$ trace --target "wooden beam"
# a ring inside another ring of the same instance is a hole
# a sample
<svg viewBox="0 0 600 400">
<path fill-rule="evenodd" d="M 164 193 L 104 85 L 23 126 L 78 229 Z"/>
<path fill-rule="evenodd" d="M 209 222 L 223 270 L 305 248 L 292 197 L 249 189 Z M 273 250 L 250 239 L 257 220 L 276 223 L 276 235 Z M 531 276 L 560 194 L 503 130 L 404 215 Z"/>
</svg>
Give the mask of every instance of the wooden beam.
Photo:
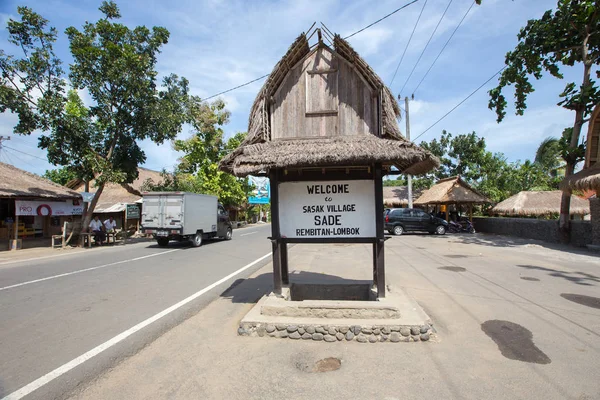
<svg viewBox="0 0 600 400">
<path fill-rule="evenodd" d="M 283 283 L 282 278 L 281 255 L 280 240 L 279 208 L 278 199 L 278 170 L 273 168 L 270 172 L 271 204 L 272 222 L 271 221 L 272 239 L 273 276 L 274 282 L 273 292 L 277 295 L 282 296 L 282 287 Z"/>
<path fill-rule="evenodd" d="M 385 291 L 386 287 L 385 278 L 384 247 L 385 238 L 384 237 L 384 222 L 383 211 L 384 213 L 383 197 L 382 164 L 375 164 L 373 170 L 373 174 L 375 190 L 374 197 L 375 195 L 376 229 L 376 235 L 377 241 L 374 247 L 375 251 L 374 259 L 375 263 L 374 268 L 376 271 L 377 288 L 378 298 L 385 298 Z"/>
<path fill-rule="evenodd" d="M 288 250 L 287 243 L 281 241 L 280 246 L 280 250 L 281 268 L 282 280 L 283 284 L 288 285 L 289 285 L 289 280 L 288 257 Z"/>
</svg>

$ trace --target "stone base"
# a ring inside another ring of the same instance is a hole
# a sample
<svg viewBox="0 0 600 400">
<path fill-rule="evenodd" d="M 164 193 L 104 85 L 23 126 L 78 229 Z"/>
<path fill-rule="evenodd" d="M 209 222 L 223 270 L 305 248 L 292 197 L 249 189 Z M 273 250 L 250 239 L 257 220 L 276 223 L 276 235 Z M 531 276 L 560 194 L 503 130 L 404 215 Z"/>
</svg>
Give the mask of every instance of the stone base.
<svg viewBox="0 0 600 400">
<path fill-rule="evenodd" d="M 291 300 L 290 290 L 286 288 L 281 298 L 272 294 L 262 297 L 241 322 L 237 333 L 242 336 L 251 336 L 310 340 L 330 342 L 345 341 L 354 341 L 362 343 L 391 342 L 410 342 L 429 341 L 433 333 L 433 327 L 430 319 L 418 304 L 403 291 L 389 291 L 386 298 L 373 301 L 323 300 L 311 300 L 295 301 Z"/>
</svg>

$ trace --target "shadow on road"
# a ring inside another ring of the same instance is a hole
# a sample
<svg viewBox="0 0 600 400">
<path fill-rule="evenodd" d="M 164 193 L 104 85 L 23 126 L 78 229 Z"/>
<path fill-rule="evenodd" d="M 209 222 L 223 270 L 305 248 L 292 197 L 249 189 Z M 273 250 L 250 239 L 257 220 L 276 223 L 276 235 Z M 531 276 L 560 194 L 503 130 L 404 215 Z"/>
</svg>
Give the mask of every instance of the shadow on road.
<svg viewBox="0 0 600 400">
<path fill-rule="evenodd" d="M 243 303 L 252 304 L 257 302 L 261 297 L 270 293 L 273 289 L 273 273 L 265 273 L 252 278 L 235 280 L 226 290 L 222 292 L 220 296 L 229 299 L 234 303 Z M 289 277 L 290 285 L 296 283 L 328 284 L 331 285 L 359 285 L 372 282 L 363 280 L 353 280 L 332 275 L 302 271 L 290 273 Z"/>
<path fill-rule="evenodd" d="M 166 246 L 160 246 L 155 242 L 147 246 L 147 248 L 174 249 L 176 248 L 181 249 L 197 249 L 193 247 L 190 241 L 172 241 Z M 223 239 L 205 239 L 200 247 L 201 248 L 205 246 L 210 246 L 211 244 L 223 242 Z"/>
<path fill-rule="evenodd" d="M 530 270 L 536 270 L 540 271 L 547 272 L 549 276 L 561 278 L 575 283 L 579 285 L 590 286 L 594 286 L 594 284 L 588 282 L 600 282 L 600 277 L 588 273 L 575 271 L 573 272 L 568 272 L 556 270 L 549 268 L 539 266 L 531 265 L 517 265 L 517 267 L 524 268 Z"/>
</svg>

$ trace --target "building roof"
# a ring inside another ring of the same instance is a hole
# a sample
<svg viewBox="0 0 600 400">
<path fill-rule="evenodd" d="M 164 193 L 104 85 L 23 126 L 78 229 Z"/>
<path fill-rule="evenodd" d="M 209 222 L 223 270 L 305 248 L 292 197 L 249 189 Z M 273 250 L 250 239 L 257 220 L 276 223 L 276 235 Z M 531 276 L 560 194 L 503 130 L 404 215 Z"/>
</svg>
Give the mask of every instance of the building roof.
<svg viewBox="0 0 600 400">
<path fill-rule="evenodd" d="M 349 43 L 336 34 L 333 38 L 331 51 L 352 65 L 358 74 L 373 88 L 377 89 L 381 95 L 382 137 L 367 134 L 321 139 L 292 139 L 271 141 L 269 117 L 269 105 L 274 94 L 294 66 L 310 55 L 312 50 L 306 34 L 302 33 L 292 44 L 285 55 L 275 66 L 256 98 L 251 109 L 249 120 L 248 135 L 241 145 L 221 161 L 220 168 L 237 176 L 265 173 L 272 168 L 287 168 L 367 165 L 373 163 L 381 163 L 395 166 L 404 173 L 417 174 L 426 172 L 438 166 L 440 161 L 429 152 L 406 140 L 400 132 L 397 120 L 400 114 L 400 108 L 389 89 L 371 68 L 352 48 Z M 317 46 L 327 46 L 320 41 Z"/>
<path fill-rule="evenodd" d="M 433 186 L 422 194 L 414 203 L 422 205 L 429 204 L 453 204 L 457 203 L 464 204 L 474 204 L 491 203 L 491 200 L 473 188 L 468 184 L 459 176 L 455 176 L 440 180 Z"/>
<path fill-rule="evenodd" d="M 564 179 L 560 185 L 560 189 L 566 191 L 578 190 L 585 191 L 589 190 L 592 191 L 600 191 L 600 161 L 590 168 L 584 169 Z"/>
<path fill-rule="evenodd" d="M 106 210 L 116 210 L 122 208 L 127 204 L 134 204 L 140 200 L 142 196 L 142 185 L 149 180 L 156 184 L 163 180 L 160 172 L 138 167 L 138 178 L 131 183 L 125 184 L 107 183 L 104 188 L 94 212 L 118 212 Z M 84 183 L 78 179 L 68 183 L 68 186 L 78 191 L 83 191 Z M 90 181 L 90 191 L 94 190 L 95 181 Z"/>
<path fill-rule="evenodd" d="M 408 186 L 383 186 L 383 195 L 384 205 L 390 207 L 399 207 L 408 205 Z M 418 197 L 419 197 L 423 190 L 413 188 L 413 200 Z"/>
<path fill-rule="evenodd" d="M 0 197 L 9 198 L 34 198 L 57 199 L 72 199 L 81 198 L 80 194 L 66 187 L 57 184 L 47 179 L 20 169 L 8 164 L 0 162 Z"/>
<path fill-rule="evenodd" d="M 524 216 L 539 216 L 556 214 L 560 214 L 560 208 L 562 192 L 558 190 L 554 191 L 522 191 L 507 199 L 497 204 L 489 213 L 494 214 Z M 581 215 L 590 214 L 589 202 L 576 196 L 572 196 L 571 200 L 570 215 Z"/>
</svg>

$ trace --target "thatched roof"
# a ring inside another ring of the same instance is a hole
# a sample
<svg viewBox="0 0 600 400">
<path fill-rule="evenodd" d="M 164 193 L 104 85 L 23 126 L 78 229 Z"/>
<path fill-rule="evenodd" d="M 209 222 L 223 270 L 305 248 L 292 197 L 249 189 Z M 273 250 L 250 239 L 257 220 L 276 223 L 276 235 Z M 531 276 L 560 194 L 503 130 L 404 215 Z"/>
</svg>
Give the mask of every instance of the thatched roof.
<svg viewBox="0 0 600 400">
<path fill-rule="evenodd" d="M 562 192 L 558 190 L 556 191 L 522 191 L 511 197 L 497 204 L 490 212 L 492 214 L 526 216 L 539 216 L 556 214 L 560 214 L 560 208 Z M 590 214 L 589 202 L 576 196 L 572 196 L 571 200 L 570 215 L 581 215 Z"/>
<path fill-rule="evenodd" d="M 597 163 L 600 163 L 600 103 L 595 106 L 590 117 L 588 125 L 588 131 L 586 145 L 586 152 L 585 156 L 584 169 L 589 168 Z"/>
<path fill-rule="evenodd" d="M 400 115 L 400 108 L 391 92 L 377 75 L 352 48 L 349 43 L 338 35 L 334 35 L 332 52 L 348 61 L 367 83 L 375 90 L 381 94 L 382 137 L 371 135 L 356 135 L 336 138 L 320 139 L 279 139 L 271 141 L 270 125 L 268 116 L 271 99 L 291 69 L 311 53 L 307 35 L 303 33 L 292 44 L 282 59 L 277 63 L 254 101 L 249 118 L 248 135 L 239 147 L 220 161 L 220 169 L 238 176 L 245 176 L 251 174 L 265 173 L 272 168 L 294 168 L 331 166 L 338 165 L 349 166 L 382 163 L 388 168 L 392 165 L 396 166 L 401 172 L 415 174 L 424 173 L 438 166 L 440 162 L 432 154 L 405 140 L 399 129 L 397 119 Z M 320 41 L 319 46 L 327 46 Z"/>
<path fill-rule="evenodd" d="M 410 174 L 418 174 L 431 169 L 435 164 L 431 158 L 417 146 L 411 142 L 377 138 L 371 135 L 357 135 L 335 138 L 303 139 L 280 140 L 243 146 L 239 148 L 230 168 L 225 168 L 237 176 L 243 176 L 251 174 L 258 174 L 262 171 L 274 168 L 295 168 L 315 166 L 323 167 L 340 165 L 347 166 L 363 165 L 378 162 L 393 164 L 400 170 Z"/>
<path fill-rule="evenodd" d="M 384 205 L 388 207 L 399 207 L 408 205 L 408 186 L 383 186 L 383 195 Z M 422 190 L 413 188 L 413 200 L 421 194 Z"/>
<path fill-rule="evenodd" d="M 160 176 L 160 172 L 138 167 L 138 178 L 130 184 L 123 184 L 107 183 L 104 188 L 97 205 L 95 211 L 100 212 L 104 212 L 108 209 L 113 209 L 116 204 L 133 204 L 142 198 L 141 187 L 149 179 L 153 181 L 156 185 L 164 179 Z M 79 191 L 83 191 L 84 185 L 83 181 L 76 180 L 68 183 L 68 186 Z M 90 191 L 94 191 L 95 181 L 90 181 Z"/>
<path fill-rule="evenodd" d="M 563 180 L 560 185 L 560 189 L 566 191 L 579 190 L 583 191 L 590 190 L 600 191 L 600 162 L 589 168 L 580 171 Z"/>
<path fill-rule="evenodd" d="M 80 194 L 66 187 L 57 184 L 49 180 L 7 164 L 0 162 L 0 197 L 9 198 L 36 198 L 59 199 L 72 199 L 81 198 Z"/>
<path fill-rule="evenodd" d="M 438 181 L 434 186 L 424 192 L 414 203 L 422 205 L 429 204 L 473 204 L 492 203 L 489 199 L 466 183 L 459 175 L 454 177 L 446 178 Z"/>
</svg>

